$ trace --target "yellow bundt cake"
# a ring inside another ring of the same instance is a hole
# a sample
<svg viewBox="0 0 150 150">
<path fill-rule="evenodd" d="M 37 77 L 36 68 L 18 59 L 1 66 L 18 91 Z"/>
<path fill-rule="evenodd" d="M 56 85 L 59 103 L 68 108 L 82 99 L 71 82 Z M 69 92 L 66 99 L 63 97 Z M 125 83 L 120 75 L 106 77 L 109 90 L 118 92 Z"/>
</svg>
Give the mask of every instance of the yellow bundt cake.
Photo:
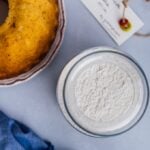
<svg viewBox="0 0 150 150">
<path fill-rule="evenodd" d="M 0 80 L 10 78 L 19 75 L 28 71 L 41 61 L 47 53 L 51 45 L 54 40 L 58 26 L 58 22 L 59 10 L 57 0 L 8 0 L 9 9 L 8 16 L 5 21 L 0 27 Z"/>
</svg>

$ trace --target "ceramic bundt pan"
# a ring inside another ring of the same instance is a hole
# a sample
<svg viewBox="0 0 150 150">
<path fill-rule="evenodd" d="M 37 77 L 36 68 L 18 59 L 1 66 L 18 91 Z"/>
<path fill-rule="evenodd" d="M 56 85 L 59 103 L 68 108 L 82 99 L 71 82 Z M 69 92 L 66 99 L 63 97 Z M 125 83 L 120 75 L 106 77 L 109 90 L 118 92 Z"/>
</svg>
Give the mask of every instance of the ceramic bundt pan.
<svg viewBox="0 0 150 150">
<path fill-rule="evenodd" d="M 52 45 L 51 46 L 49 51 L 43 60 L 40 60 L 42 61 L 30 70 L 27 72 L 12 78 L 1 80 L 0 81 L 0 87 L 10 86 L 19 84 L 29 80 L 35 76 L 43 70 L 51 63 L 58 51 L 62 42 L 64 36 L 65 26 L 65 19 L 66 21 L 65 17 L 64 2 L 63 0 L 57 0 L 59 5 L 59 25 L 55 39 Z"/>
</svg>

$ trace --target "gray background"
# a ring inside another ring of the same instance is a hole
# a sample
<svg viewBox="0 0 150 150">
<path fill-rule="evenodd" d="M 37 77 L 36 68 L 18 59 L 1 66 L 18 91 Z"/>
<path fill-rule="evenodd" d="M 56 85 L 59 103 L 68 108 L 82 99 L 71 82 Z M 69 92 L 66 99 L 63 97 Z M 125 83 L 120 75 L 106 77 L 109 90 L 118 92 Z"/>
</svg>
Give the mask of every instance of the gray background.
<svg viewBox="0 0 150 150">
<path fill-rule="evenodd" d="M 101 138 L 97 139 L 86 136 L 78 132 L 69 125 L 64 118 L 58 106 L 55 93 L 57 81 L 61 71 L 67 62 L 73 57 L 85 49 L 92 47 L 99 46 L 109 46 L 113 47 L 118 48 L 127 52 L 133 56 L 137 60 L 144 70 L 147 75 L 149 82 L 150 80 L 150 67 L 149 69 L 150 61 L 150 39 L 141 38 L 133 36 L 133 37 L 120 47 L 118 47 L 90 14 L 83 6 L 79 0 L 65 0 L 67 19 L 67 26 L 64 41 L 60 49 L 60 51 L 51 65 L 41 73 L 33 79 L 23 84 L 14 87 L 8 88 L 0 88 L 0 109 L 8 115 L 13 118 L 24 123 L 35 131 L 39 135 L 43 138 L 48 140 L 52 142 L 55 146 L 57 150 L 111 150 L 143 150 L 149 150 L 150 144 L 150 105 L 145 115 L 141 121 L 138 125 L 128 132 L 119 136 L 108 138 Z M 150 19 L 150 4 L 145 5 L 144 0 L 132 0 L 131 4 L 132 8 L 136 11 L 145 23 L 143 31 L 150 31 L 150 25 L 149 27 Z"/>
</svg>

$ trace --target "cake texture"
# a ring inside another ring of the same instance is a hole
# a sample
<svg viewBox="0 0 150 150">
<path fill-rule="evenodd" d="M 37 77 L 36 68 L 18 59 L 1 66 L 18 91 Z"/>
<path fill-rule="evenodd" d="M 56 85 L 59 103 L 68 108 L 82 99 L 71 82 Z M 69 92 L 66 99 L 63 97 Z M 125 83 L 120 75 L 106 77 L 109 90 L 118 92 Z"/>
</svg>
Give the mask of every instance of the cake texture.
<svg viewBox="0 0 150 150">
<path fill-rule="evenodd" d="M 0 80 L 7 79 L 17 76 L 24 73 L 28 71 L 38 64 L 45 57 L 49 50 L 56 36 L 56 32 L 58 27 L 59 21 L 59 10 L 57 0 L 8 0 L 9 9 L 8 16 L 5 21 L 0 27 Z"/>
</svg>

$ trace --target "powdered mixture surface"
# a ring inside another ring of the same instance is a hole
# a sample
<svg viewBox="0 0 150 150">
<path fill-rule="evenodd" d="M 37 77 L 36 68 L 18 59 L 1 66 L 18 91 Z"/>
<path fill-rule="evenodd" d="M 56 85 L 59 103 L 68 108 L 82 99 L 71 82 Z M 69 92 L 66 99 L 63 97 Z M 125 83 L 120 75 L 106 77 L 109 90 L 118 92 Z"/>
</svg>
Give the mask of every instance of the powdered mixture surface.
<svg viewBox="0 0 150 150">
<path fill-rule="evenodd" d="M 123 56 L 113 53 L 104 52 L 99 54 L 94 54 L 86 57 L 77 63 L 71 71 L 67 80 L 65 88 L 65 100 L 68 111 L 75 122 L 83 129 L 89 132 L 102 135 L 118 133 L 124 130 L 133 123 L 137 116 L 142 106 L 144 98 L 144 88 L 142 79 L 139 71 L 135 63 Z"/>
<path fill-rule="evenodd" d="M 77 105 L 82 113 L 89 118 L 95 121 L 110 122 L 125 114 L 131 106 L 134 100 L 134 86 L 132 82 L 132 78 L 128 75 L 128 73 L 121 68 L 119 67 L 115 64 L 108 63 L 104 63 L 102 64 L 96 64 L 88 68 L 81 73 L 78 78 L 75 87 L 75 96 L 77 104 Z"/>
</svg>

